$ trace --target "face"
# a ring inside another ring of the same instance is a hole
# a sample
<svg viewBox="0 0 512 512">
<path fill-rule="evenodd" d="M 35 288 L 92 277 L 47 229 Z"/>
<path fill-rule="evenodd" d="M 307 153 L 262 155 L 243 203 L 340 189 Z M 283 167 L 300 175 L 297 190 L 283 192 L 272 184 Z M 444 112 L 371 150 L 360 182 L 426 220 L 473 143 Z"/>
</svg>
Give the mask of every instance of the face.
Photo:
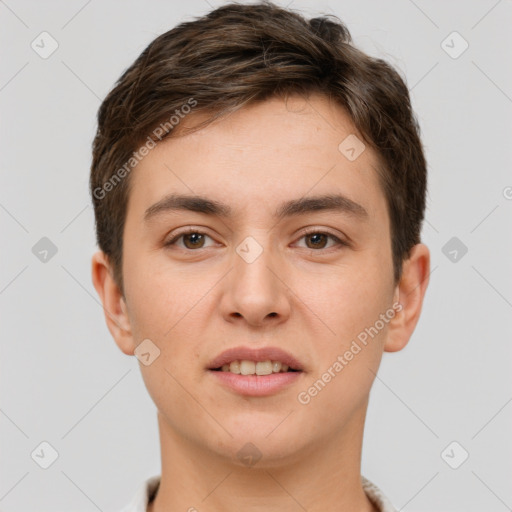
<svg viewBox="0 0 512 512">
<path fill-rule="evenodd" d="M 369 392 L 397 310 L 398 288 L 394 285 L 389 218 L 386 201 L 377 179 L 377 157 L 368 146 L 357 156 L 362 146 L 354 146 L 354 135 L 361 139 L 344 110 L 317 94 L 306 100 L 294 95 L 286 101 L 277 98 L 243 109 L 195 133 L 165 140 L 150 151 L 132 172 L 132 182 L 124 233 L 123 266 L 127 331 L 114 336 L 122 350 L 130 354 L 144 340 L 160 354 L 150 365 L 139 364 L 147 389 L 172 435 L 236 461 L 238 451 L 248 442 L 254 444 L 268 464 L 307 453 L 335 440 L 347 429 L 364 418 Z M 253 365 L 264 360 L 280 361 L 292 356 L 292 368 L 299 370 L 261 375 L 245 375 L 212 369 L 212 365 L 237 371 L 236 360 L 246 360 L 243 372 L 268 372 L 269 364 Z M 199 196 L 214 203 L 178 201 L 176 196 Z M 173 193 L 175 201 L 162 201 Z M 223 360 L 217 357 L 233 349 Z"/>
</svg>

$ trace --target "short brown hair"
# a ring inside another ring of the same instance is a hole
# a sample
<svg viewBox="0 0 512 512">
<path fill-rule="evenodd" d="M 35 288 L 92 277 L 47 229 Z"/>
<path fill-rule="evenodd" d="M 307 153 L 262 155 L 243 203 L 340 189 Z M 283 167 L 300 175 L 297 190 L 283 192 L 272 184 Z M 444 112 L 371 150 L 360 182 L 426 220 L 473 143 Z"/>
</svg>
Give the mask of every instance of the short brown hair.
<svg viewBox="0 0 512 512">
<path fill-rule="evenodd" d="M 111 264 L 116 282 L 123 294 L 122 257 L 123 235 L 130 189 L 129 170 L 137 163 L 132 157 L 143 141 L 154 141 L 155 129 L 193 98 L 195 112 L 208 113 L 206 121 L 195 126 L 194 130 L 200 129 L 216 119 L 251 103 L 294 93 L 305 94 L 318 91 L 345 108 L 364 140 L 379 156 L 379 179 L 386 198 L 389 213 L 395 284 L 400 280 L 403 260 L 409 256 L 411 248 L 419 242 L 425 207 L 427 171 L 417 122 L 411 107 L 408 88 L 396 70 L 383 60 L 370 57 L 353 46 L 349 31 L 337 17 L 329 15 L 308 20 L 298 13 L 265 1 L 258 4 L 245 5 L 234 3 L 224 5 L 199 18 L 181 24 L 153 40 L 119 79 L 100 107 L 98 114 L 98 128 L 93 144 L 93 156 L 90 178 L 90 189 L 95 211 L 97 242 Z M 178 131 L 167 130 L 164 137 L 157 136 L 158 141 Z"/>
</svg>

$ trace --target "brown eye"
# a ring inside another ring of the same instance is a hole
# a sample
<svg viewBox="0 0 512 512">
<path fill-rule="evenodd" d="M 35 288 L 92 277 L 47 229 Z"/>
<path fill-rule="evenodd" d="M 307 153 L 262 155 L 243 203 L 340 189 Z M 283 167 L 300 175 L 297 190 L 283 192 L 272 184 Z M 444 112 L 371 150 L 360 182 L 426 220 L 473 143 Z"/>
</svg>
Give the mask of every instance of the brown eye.
<svg viewBox="0 0 512 512">
<path fill-rule="evenodd" d="M 179 249 L 188 250 L 200 249 L 210 247 L 207 245 L 205 245 L 207 239 L 212 240 L 210 236 L 204 233 L 199 231 L 190 230 L 176 235 L 170 240 L 164 244 L 167 247 L 177 246 Z"/>
<path fill-rule="evenodd" d="M 327 232 L 317 231 L 311 231 L 303 234 L 301 238 L 305 240 L 305 244 L 303 247 L 310 249 L 322 250 L 323 249 L 330 249 L 336 247 L 340 248 L 343 246 L 347 246 L 348 244 L 333 234 Z"/>
<path fill-rule="evenodd" d="M 184 244 L 187 248 L 192 249 L 201 248 L 204 244 L 204 235 L 200 233 L 194 232 L 195 233 L 191 233 L 183 235 L 182 234 L 183 238 Z"/>
<path fill-rule="evenodd" d="M 319 248 L 324 248 L 326 244 L 329 237 L 330 236 L 323 233 L 312 233 L 314 234 L 309 234 L 305 236 L 306 240 L 311 240 L 311 246 L 307 244 L 309 249 L 310 248 L 316 249 Z"/>
</svg>

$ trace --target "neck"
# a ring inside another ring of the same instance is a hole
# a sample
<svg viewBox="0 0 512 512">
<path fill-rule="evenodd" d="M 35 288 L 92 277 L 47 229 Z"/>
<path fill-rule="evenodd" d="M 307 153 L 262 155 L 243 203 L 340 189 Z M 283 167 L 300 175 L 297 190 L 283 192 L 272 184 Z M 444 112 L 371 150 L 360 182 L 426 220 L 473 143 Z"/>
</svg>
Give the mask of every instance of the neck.
<svg viewBox="0 0 512 512">
<path fill-rule="evenodd" d="M 161 444 L 162 470 L 160 485 L 155 499 L 148 507 L 148 512 L 165 512 L 177 510 L 191 511 L 232 512 L 243 510 L 247 512 L 295 512 L 301 509 L 310 512 L 329 510 L 340 512 L 375 512 L 376 510 L 363 491 L 360 475 L 361 448 L 366 405 L 335 437 L 313 446 L 309 446 L 300 453 L 295 453 L 287 462 L 262 459 L 252 467 L 237 466 L 230 460 L 177 434 L 159 412 L 158 417 Z"/>
</svg>

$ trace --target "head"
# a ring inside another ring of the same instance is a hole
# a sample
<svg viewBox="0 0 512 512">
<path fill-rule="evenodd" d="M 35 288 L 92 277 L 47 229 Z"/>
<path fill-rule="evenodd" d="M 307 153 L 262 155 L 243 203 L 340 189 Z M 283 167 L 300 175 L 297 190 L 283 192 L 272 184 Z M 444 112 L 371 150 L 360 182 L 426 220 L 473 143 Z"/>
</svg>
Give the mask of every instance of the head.
<svg viewBox="0 0 512 512">
<path fill-rule="evenodd" d="M 272 459 L 310 449 L 351 422 L 360 422 L 383 351 L 398 351 L 406 345 L 416 325 L 428 279 L 429 255 L 420 238 L 426 196 L 426 164 L 407 88 L 399 74 L 387 62 L 368 56 L 353 46 L 348 29 L 335 17 L 310 19 L 267 2 L 255 5 L 228 4 L 157 37 L 123 74 L 100 107 L 90 180 L 99 249 L 93 258 L 93 281 L 104 304 L 107 324 L 119 348 L 129 355 L 147 338 L 159 351 L 159 358 L 141 368 L 148 390 L 171 430 L 191 442 L 231 457 L 249 439 Z M 221 351 L 242 345 L 255 347 L 278 346 L 300 360 L 302 373 L 296 383 L 271 396 L 260 398 L 237 395 L 215 382 L 208 365 Z M 296 410 L 293 420 L 266 437 L 291 408 Z M 201 397 L 201 408 L 190 396 Z M 204 423 L 192 420 L 200 414 Z"/>
</svg>

